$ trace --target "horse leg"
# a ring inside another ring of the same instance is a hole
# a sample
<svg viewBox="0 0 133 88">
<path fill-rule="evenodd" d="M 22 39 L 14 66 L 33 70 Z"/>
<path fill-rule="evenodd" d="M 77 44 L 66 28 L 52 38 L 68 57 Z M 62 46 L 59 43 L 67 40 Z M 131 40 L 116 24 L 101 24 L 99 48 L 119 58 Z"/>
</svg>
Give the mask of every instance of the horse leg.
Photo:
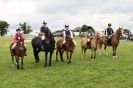
<svg viewBox="0 0 133 88">
<path fill-rule="evenodd" d="M 14 67 L 14 56 L 12 56 L 12 67 Z"/>
<path fill-rule="evenodd" d="M 51 66 L 51 63 L 53 51 L 51 51 L 50 54 L 49 62 L 49 66 Z"/>
<path fill-rule="evenodd" d="M 86 59 L 86 52 L 87 48 L 84 49 L 84 55 Z"/>
<path fill-rule="evenodd" d="M 37 64 L 40 60 L 38 55 L 39 53 L 40 52 L 35 49 L 37 48 L 33 49 L 34 55 L 34 57 Z"/>
<path fill-rule="evenodd" d="M 81 47 L 82 55 L 82 60 L 84 57 L 84 49 L 85 48 Z"/>
<path fill-rule="evenodd" d="M 67 57 L 67 64 L 69 64 L 69 55 L 68 51 L 66 51 Z"/>
<path fill-rule="evenodd" d="M 115 58 L 117 58 L 116 52 L 117 46 L 115 46 Z"/>
<path fill-rule="evenodd" d="M 56 53 L 56 60 L 58 63 L 58 54 L 59 50 L 57 48 Z"/>
<path fill-rule="evenodd" d="M 117 56 L 116 55 L 116 46 L 113 46 L 113 54 L 112 55 L 114 60 Z"/>
<path fill-rule="evenodd" d="M 21 67 L 22 65 L 21 69 L 23 69 L 23 57 L 21 57 Z"/>
<path fill-rule="evenodd" d="M 46 50 L 45 55 L 45 62 L 44 67 L 47 67 L 47 58 L 48 52 Z"/>
<path fill-rule="evenodd" d="M 19 57 L 16 57 L 17 67 L 18 70 L 19 68 Z"/>
<path fill-rule="evenodd" d="M 93 60 L 94 56 L 93 58 L 94 52 L 93 48 L 92 51 L 91 58 L 93 62 Z"/>
<path fill-rule="evenodd" d="M 94 51 L 94 60 L 96 60 L 96 48 Z"/>
<path fill-rule="evenodd" d="M 104 51 L 107 56 L 108 56 L 108 54 L 106 50 L 107 46 L 105 43 L 104 47 Z"/>
<path fill-rule="evenodd" d="M 73 52 L 70 52 L 70 56 L 69 61 L 71 64 L 71 60 Z"/>
<path fill-rule="evenodd" d="M 60 50 L 59 52 L 61 61 L 64 62 L 63 57 L 63 53 L 65 52 Z"/>
<path fill-rule="evenodd" d="M 102 52 L 101 47 L 102 49 L 102 44 L 98 44 L 98 50 L 100 57 L 102 55 L 101 52 Z"/>
</svg>

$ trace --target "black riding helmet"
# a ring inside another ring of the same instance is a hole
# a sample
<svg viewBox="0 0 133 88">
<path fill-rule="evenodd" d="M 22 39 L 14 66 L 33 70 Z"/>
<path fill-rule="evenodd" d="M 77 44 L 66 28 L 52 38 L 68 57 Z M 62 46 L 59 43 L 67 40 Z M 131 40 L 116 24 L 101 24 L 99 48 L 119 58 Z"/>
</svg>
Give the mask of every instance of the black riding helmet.
<svg viewBox="0 0 133 88">
<path fill-rule="evenodd" d="M 65 27 L 69 27 L 70 26 L 65 24 Z"/>
<path fill-rule="evenodd" d="M 44 19 L 43 24 L 47 24 L 47 23 Z"/>
<path fill-rule="evenodd" d="M 19 29 L 20 28 L 16 29 L 16 33 L 18 31 L 22 31 Z"/>
<path fill-rule="evenodd" d="M 111 26 L 111 23 L 109 23 L 108 26 Z"/>
</svg>

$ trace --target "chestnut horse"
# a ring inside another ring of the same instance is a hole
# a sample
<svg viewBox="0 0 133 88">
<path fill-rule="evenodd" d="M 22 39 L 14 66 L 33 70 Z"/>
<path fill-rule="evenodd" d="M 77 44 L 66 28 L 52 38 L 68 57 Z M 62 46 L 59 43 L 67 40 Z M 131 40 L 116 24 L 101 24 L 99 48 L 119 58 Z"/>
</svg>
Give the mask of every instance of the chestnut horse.
<svg viewBox="0 0 133 88">
<path fill-rule="evenodd" d="M 91 49 L 92 51 L 91 57 L 92 61 L 95 60 L 96 60 L 96 53 L 98 41 L 99 37 L 99 33 L 95 33 L 92 38 L 83 37 L 81 40 L 81 46 L 82 54 L 83 54 L 82 58 L 86 55 L 86 51 L 87 49 Z"/>
<path fill-rule="evenodd" d="M 21 57 L 21 67 L 23 70 L 23 60 L 25 52 L 25 47 L 23 43 L 21 42 L 17 42 L 17 44 L 15 48 L 13 53 L 15 54 L 10 56 L 12 56 L 12 67 L 14 67 L 14 57 L 15 55 L 17 65 L 17 69 L 19 69 L 19 60 Z M 10 52 L 12 48 L 12 47 L 14 43 L 13 42 L 10 46 Z"/>
<path fill-rule="evenodd" d="M 85 56 L 86 59 L 86 53 L 87 49 L 91 49 L 91 38 L 87 36 L 83 37 L 82 37 L 81 41 L 81 45 L 82 55 L 82 60 Z"/>
<path fill-rule="evenodd" d="M 106 51 L 107 46 L 112 46 L 113 52 L 112 54 L 113 58 L 113 59 L 117 57 L 116 52 L 116 50 L 119 44 L 120 37 L 123 33 L 124 29 L 119 27 L 114 34 L 113 34 L 110 42 L 108 42 L 108 37 L 106 36 L 101 36 L 101 38 L 99 38 L 98 43 L 98 48 L 101 50 L 103 43 L 104 45 L 104 49 L 106 53 Z"/>
<path fill-rule="evenodd" d="M 58 61 L 58 53 L 59 51 L 61 61 L 63 62 L 64 61 L 63 58 L 63 54 L 65 50 L 67 57 L 67 62 L 68 64 L 72 62 L 71 61 L 72 56 L 75 46 L 72 40 L 73 39 L 69 37 L 71 36 L 66 36 L 66 42 L 63 46 L 63 39 L 59 39 L 56 44 L 56 49 L 57 47 L 56 54 L 56 61 Z"/>
</svg>

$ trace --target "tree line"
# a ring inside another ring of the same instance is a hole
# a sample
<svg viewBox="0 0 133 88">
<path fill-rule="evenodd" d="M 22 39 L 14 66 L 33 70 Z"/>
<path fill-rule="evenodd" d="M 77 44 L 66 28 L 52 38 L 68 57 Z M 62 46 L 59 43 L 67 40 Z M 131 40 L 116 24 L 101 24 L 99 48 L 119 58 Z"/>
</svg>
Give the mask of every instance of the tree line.
<svg viewBox="0 0 133 88">
<path fill-rule="evenodd" d="M 6 35 L 9 30 L 8 29 L 10 25 L 8 22 L 1 20 L 0 21 L 0 35 L 2 36 Z M 19 26 L 24 33 L 25 34 L 30 34 L 28 33 L 32 32 L 31 26 L 30 26 L 25 22 L 21 23 L 19 23 Z"/>
</svg>

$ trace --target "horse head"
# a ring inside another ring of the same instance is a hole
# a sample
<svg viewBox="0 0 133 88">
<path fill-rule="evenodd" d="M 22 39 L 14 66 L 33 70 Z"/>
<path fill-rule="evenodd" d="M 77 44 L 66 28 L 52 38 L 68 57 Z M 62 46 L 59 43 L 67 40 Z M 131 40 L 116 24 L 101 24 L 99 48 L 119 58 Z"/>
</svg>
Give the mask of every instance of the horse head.
<svg viewBox="0 0 133 88">
<path fill-rule="evenodd" d="M 73 50 L 75 46 L 72 38 L 70 37 L 72 36 L 66 36 L 66 41 L 65 45 L 67 49 L 72 50 Z"/>
<path fill-rule="evenodd" d="M 115 33 L 119 36 L 121 36 L 123 34 L 124 30 L 123 28 L 119 27 L 116 31 Z"/>
<path fill-rule="evenodd" d="M 24 46 L 23 42 L 17 42 L 17 48 L 20 50 L 24 50 Z"/>
</svg>

